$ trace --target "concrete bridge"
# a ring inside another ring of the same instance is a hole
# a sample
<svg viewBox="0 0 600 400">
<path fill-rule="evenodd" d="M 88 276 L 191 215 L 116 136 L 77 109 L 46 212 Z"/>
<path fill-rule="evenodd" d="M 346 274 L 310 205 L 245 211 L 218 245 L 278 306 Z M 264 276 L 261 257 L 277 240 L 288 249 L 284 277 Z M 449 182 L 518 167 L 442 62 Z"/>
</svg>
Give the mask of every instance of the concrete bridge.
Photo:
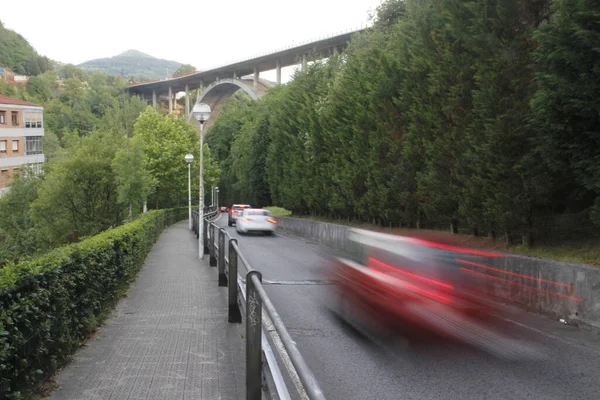
<svg viewBox="0 0 600 400">
<path fill-rule="evenodd" d="M 189 121 L 191 108 L 190 102 L 190 91 L 195 90 L 198 94 L 196 102 L 210 104 L 214 116 L 211 121 L 215 120 L 223 105 L 229 97 L 241 90 L 245 92 L 254 99 L 262 97 L 271 86 L 281 84 L 281 68 L 296 65 L 302 65 L 302 70 L 305 70 L 308 62 L 328 57 L 344 49 L 355 34 L 365 31 L 365 27 L 341 33 L 325 38 L 259 55 L 249 59 L 236 61 L 232 63 L 215 67 L 205 71 L 196 72 L 171 78 L 130 84 L 127 90 L 131 95 L 138 95 L 148 101 L 152 101 L 153 106 L 157 108 L 159 96 L 167 96 L 169 113 L 174 112 L 174 105 L 175 95 L 180 92 L 185 92 L 185 118 Z M 260 78 L 260 72 L 276 70 L 276 82 L 270 82 Z"/>
</svg>

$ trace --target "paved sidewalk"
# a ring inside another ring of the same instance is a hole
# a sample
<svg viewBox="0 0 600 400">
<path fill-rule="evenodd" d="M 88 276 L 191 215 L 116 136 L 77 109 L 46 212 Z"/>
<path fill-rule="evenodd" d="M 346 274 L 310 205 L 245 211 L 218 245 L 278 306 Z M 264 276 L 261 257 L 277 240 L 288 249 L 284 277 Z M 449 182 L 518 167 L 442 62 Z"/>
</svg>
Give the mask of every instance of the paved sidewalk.
<svg viewBox="0 0 600 400">
<path fill-rule="evenodd" d="M 76 354 L 73 362 L 58 375 L 57 381 L 61 388 L 50 397 L 57 400 L 70 399 L 240 399 L 245 398 L 242 337 L 239 325 L 227 323 L 226 288 L 217 287 L 217 270 L 208 266 L 208 255 L 201 263 L 198 259 L 198 242 L 194 234 L 188 231 L 188 221 L 182 221 L 166 229 L 152 249 L 135 283 L 131 288 L 128 297 L 119 303 L 113 316 L 100 328 L 99 335 Z"/>
</svg>

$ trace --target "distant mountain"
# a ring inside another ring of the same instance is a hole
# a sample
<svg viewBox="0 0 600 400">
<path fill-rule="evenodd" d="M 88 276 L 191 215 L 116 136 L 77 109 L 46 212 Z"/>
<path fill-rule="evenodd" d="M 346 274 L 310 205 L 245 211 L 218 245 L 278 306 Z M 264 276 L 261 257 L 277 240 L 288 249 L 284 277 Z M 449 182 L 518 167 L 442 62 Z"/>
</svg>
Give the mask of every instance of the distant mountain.
<svg viewBox="0 0 600 400">
<path fill-rule="evenodd" d="M 52 69 L 51 61 L 47 58 L 39 55 L 37 52 L 23 36 L 12 30 L 5 28 L 0 20 L 0 67 L 10 70 L 17 74 L 37 75 L 42 73 L 49 69 Z"/>
<path fill-rule="evenodd" d="M 87 61 L 77 66 L 88 71 L 99 71 L 113 75 L 119 75 L 125 77 L 133 76 L 148 79 L 159 79 L 171 76 L 182 64 L 177 62 L 156 58 L 136 50 L 128 50 L 114 57 L 104 58 Z"/>
</svg>

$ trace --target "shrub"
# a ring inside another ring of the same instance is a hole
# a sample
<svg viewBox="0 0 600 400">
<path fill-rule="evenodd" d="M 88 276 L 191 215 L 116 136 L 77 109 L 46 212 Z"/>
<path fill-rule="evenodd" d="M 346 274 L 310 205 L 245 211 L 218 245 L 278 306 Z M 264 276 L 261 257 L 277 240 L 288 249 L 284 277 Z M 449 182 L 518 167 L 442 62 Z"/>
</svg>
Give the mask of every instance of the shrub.
<svg viewBox="0 0 600 400">
<path fill-rule="evenodd" d="M 187 216 L 187 208 L 149 211 L 134 221 L 74 244 L 54 249 L 44 256 L 6 265 L 0 272 L 0 398 L 21 399 L 24 393 L 34 389 L 66 361 L 96 328 L 125 292 L 141 267 L 149 251 L 158 238 L 163 228 Z"/>
</svg>

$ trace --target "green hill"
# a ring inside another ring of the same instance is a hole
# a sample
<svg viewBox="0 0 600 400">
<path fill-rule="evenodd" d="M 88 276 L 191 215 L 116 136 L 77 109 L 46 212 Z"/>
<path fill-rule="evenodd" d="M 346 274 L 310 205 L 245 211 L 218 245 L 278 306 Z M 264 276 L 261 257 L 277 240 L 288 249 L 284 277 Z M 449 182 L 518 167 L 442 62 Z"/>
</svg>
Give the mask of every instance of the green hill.
<svg viewBox="0 0 600 400">
<path fill-rule="evenodd" d="M 147 79 L 160 79 L 171 75 L 183 64 L 173 61 L 159 59 L 135 50 L 129 50 L 113 57 L 104 58 L 87 61 L 77 66 L 88 71 L 99 71 L 113 75 L 141 77 Z"/>
<path fill-rule="evenodd" d="M 8 29 L 0 21 L 0 67 L 11 70 L 15 73 L 19 74 L 34 75 L 38 75 L 50 69 L 53 69 L 50 60 L 46 57 L 40 56 L 24 37 L 12 30 Z"/>
</svg>

